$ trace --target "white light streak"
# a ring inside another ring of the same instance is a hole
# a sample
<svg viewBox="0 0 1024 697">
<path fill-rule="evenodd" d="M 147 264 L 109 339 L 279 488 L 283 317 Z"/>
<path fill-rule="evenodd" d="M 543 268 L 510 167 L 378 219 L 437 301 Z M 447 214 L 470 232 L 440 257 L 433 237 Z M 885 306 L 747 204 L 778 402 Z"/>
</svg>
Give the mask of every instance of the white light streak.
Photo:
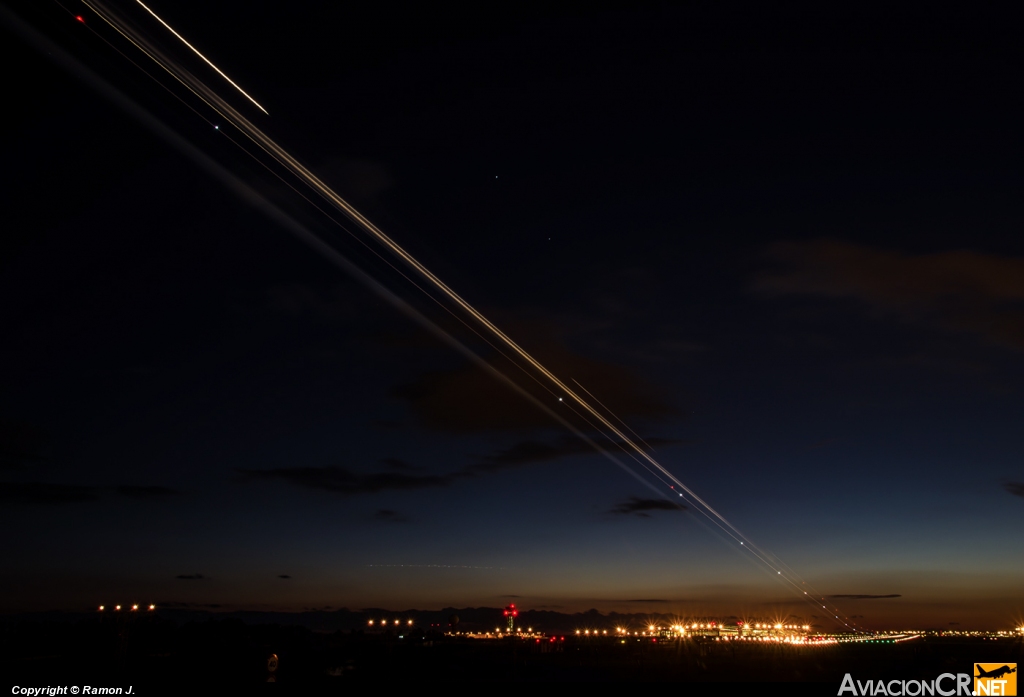
<svg viewBox="0 0 1024 697">
<path fill-rule="evenodd" d="M 267 111 L 223 72 L 161 18 L 140 0 L 136 0 L 143 8 L 197 55 L 226 80 L 237 90 L 265 114 L 270 115 Z"/>
</svg>

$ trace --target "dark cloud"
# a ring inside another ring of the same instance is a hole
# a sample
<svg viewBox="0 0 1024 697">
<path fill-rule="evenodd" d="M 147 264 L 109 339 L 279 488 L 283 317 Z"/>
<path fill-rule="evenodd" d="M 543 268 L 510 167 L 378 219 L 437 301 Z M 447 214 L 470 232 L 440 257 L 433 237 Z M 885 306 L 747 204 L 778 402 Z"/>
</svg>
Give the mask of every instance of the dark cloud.
<svg viewBox="0 0 1024 697">
<path fill-rule="evenodd" d="M 828 438 L 817 441 L 806 446 L 804 449 L 808 451 L 827 447 L 843 440 L 839 437 L 835 437 L 833 438 Z"/>
<path fill-rule="evenodd" d="M 340 287 L 323 292 L 305 284 L 297 283 L 271 286 L 266 292 L 266 304 L 269 309 L 282 314 L 310 319 L 314 321 L 329 324 L 351 321 L 355 313 L 353 302 L 350 294 Z"/>
<path fill-rule="evenodd" d="M 578 438 L 566 437 L 552 443 L 533 441 L 523 441 L 451 473 L 436 475 L 421 473 L 422 469 L 395 457 L 385 458 L 379 461 L 397 472 L 357 473 L 344 468 L 333 467 L 279 468 L 267 470 L 237 470 L 248 478 L 282 479 L 296 485 L 346 495 L 368 494 L 392 490 L 412 490 L 448 486 L 458 481 L 491 474 L 503 470 L 567 456 L 594 452 L 590 445 Z M 683 442 L 669 439 L 651 438 L 646 441 L 651 445 L 667 445 Z M 378 513 L 375 517 L 381 520 L 389 519 L 398 522 L 400 518 L 385 518 Z M 669 504 L 669 509 L 678 510 L 676 506 Z"/>
<path fill-rule="evenodd" d="M 686 510 L 686 507 L 669 500 L 661 499 L 643 499 L 631 496 L 628 500 L 609 510 L 608 513 L 616 515 L 634 515 L 640 517 L 651 517 L 646 513 L 649 511 L 671 511 L 676 512 Z"/>
<path fill-rule="evenodd" d="M 387 458 L 383 458 L 380 462 L 394 469 L 409 472 L 418 471 L 422 468 L 417 467 L 397 458 L 389 457 Z"/>
<path fill-rule="evenodd" d="M 289 579 L 293 578 L 291 576 L 286 574 L 283 574 L 278 576 L 279 579 Z"/>
<path fill-rule="evenodd" d="M 407 402 L 421 424 L 432 429 L 449 432 L 518 431 L 551 427 L 555 425 L 548 415 L 474 364 L 468 364 L 457 370 L 426 373 L 411 382 L 396 388 L 393 394 Z M 598 392 L 603 403 L 624 420 L 662 418 L 676 413 L 660 390 L 636 377 L 623 367 L 594 360 L 578 354 L 548 337 L 524 343 L 539 361 L 555 374 L 567 381 L 572 378 Z M 539 394 L 539 399 L 551 400 L 549 393 Z M 514 333 L 516 337 L 532 333 L 527 331 Z"/>
<path fill-rule="evenodd" d="M 397 472 L 363 474 L 336 467 L 302 467 L 300 468 L 280 468 L 268 470 L 237 470 L 249 478 L 284 480 L 296 485 L 346 495 L 370 493 L 392 490 L 413 490 L 447 486 L 465 474 L 457 473 L 442 475 L 413 474 Z"/>
<path fill-rule="evenodd" d="M 488 472 L 511 468 L 533 463 L 581 454 L 589 454 L 595 451 L 590 444 L 578 437 L 567 436 L 553 443 L 548 443 L 530 440 L 520 441 L 508 448 L 487 456 L 477 463 L 466 469 L 469 471 Z M 643 442 L 652 447 L 672 445 L 683 441 L 658 438 L 650 438 Z M 610 443 L 598 441 L 600 445 L 614 451 L 618 451 L 621 442 Z"/>
<path fill-rule="evenodd" d="M 15 504 L 45 505 L 78 503 L 94 501 L 99 498 L 98 490 L 94 487 L 88 486 L 41 483 L 36 482 L 30 483 L 6 482 L 0 484 L 0 502 Z"/>
<path fill-rule="evenodd" d="M 164 500 L 176 496 L 181 495 L 182 492 L 172 488 L 154 485 L 152 486 L 144 486 L 125 485 L 116 487 L 116 492 L 120 495 L 139 500 Z"/>
<path fill-rule="evenodd" d="M 47 434 L 43 430 L 26 423 L 9 421 L 0 421 L 0 470 L 9 470 L 44 461 L 43 450 L 47 440 Z"/>
<path fill-rule="evenodd" d="M 910 255 L 832 240 L 776 244 L 769 251 L 770 258 L 782 264 L 782 270 L 762 276 L 755 285 L 761 291 L 780 294 L 803 294 L 858 300 L 873 310 L 913 321 L 976 334 L 996 343 L 1024 350 L 1024 259 L 995 256 L 965 250 L 919 255 Z"/>
<path fill-rule="evenodd" d="M 385 522 L 400 523 L 404 523 L 409 522 L 409 519 L 405 516 L 393 510 L 387 509 L 380 509 L 375 512 L 374 517 L 377 520 Z"/>
<path fill-rule="evenodd" d="M 391 170 L 384 163 L 374 160 L 346 158 L 333 160 L 317 168 L 318 176 L 348 198 L 370 198 L 391 188 L 395 183 Z"/>
<path fill-rule="evenodd" d="M 864 599 L 878 599 L 897 598 L 902 597 L 901 594 L 869 595 L 871 594 L 838 594 L 828 596 L 829 598 L 836 599 L 861 600 Z"/>
<path fill-rule="evenodd" d="M 1003 488 L 1009 493 L 1015 496 L 1024 497 L 1024 482 L 1008 482 L 1003 484 Z"/>
<path fill-rule="evenodd" d="M 176 579 L 181 580 L 205 580 L 206 578 L 201 574 L 195 573 L 197 574 L 184 574 L 176 576 Z"/>
</svg>

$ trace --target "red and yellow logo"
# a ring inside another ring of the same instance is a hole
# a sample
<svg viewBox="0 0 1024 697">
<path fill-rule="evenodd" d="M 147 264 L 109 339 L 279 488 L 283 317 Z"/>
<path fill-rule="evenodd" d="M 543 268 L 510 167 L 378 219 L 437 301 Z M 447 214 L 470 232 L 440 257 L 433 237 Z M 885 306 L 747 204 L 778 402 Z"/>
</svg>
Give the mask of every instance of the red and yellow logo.
<svg viewBox="0 0 1024 697">
<path fill-rule="evenodd" d="M 994 695 L 1001 696 L 1017 696 L 1017 663 L 974 663 L 974 683 L 973 694 L 977 696 L 986 696 Z"/>
</svg>

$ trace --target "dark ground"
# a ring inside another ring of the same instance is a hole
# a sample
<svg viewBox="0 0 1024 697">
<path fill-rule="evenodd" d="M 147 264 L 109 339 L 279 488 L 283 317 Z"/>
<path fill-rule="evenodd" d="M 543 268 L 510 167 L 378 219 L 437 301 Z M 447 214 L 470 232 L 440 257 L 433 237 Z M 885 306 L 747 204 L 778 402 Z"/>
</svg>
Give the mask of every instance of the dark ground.
<svg viewBox="0 0 1024 697">
<path fill-rule="evenodd" d="M 942 673 L 972 672 L 974 662 L 1024 662 L 1021 639 L 928 637 L 897 644 L 844 644 L 815 648 L 702 640 L 668 641 L 565 638 L 554 641 L 451 639 L 437 632 L 415 629 L 404 637 L 357 632 L 316 632 L 304 627 L 245 623 L 237 619 L 217 619 L 179 624 L 156 615 L 125 623 L 113 617 L 63 621 L 18 620 L 4 625 L 3 645 L 4 673 L 12 685 L 135 685 L 134 693 L 144 695 L 207 686 L 253 687 L 268 680 L 267 657 L 276 653 L 280 662 L 273 679 L 283 684 L 345 689 L 346 685 L 404 681 L 428 681 L 432 683 L 623 681 L 767 682 L 809 683 L 799 691 L 816 694 L 835 694 L 845 672 L 858 679 L 933 679 Z"/>
</svg>

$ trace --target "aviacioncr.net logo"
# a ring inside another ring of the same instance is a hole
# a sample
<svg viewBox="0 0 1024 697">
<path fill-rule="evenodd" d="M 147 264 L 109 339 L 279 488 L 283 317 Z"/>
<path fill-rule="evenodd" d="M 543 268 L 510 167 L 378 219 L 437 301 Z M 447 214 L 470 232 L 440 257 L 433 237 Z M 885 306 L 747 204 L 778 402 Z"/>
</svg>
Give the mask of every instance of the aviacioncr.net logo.
<svg viewBox="0 0 1024 697">
<path fill-rule="evenodd" d="M 974 663 L 974 684 L 973 695 L 984 696 L 997 695 L 1001 697 L 1017 696 L 1017 663 Z"/>
<path fill-rule="evenodd" d="M 853 695 L 857 697 L 872 697 L 883 695 L 894 697 L 918 697 L 924 695 L 931 697 L 935 695 L 942 697 L 972 697 L 971 675 L 964 673 L 955 674 L 945 672 L 932 680 L 855 680 L 848 672 L 843 679 L 838 695 Z"/>
</svg>

